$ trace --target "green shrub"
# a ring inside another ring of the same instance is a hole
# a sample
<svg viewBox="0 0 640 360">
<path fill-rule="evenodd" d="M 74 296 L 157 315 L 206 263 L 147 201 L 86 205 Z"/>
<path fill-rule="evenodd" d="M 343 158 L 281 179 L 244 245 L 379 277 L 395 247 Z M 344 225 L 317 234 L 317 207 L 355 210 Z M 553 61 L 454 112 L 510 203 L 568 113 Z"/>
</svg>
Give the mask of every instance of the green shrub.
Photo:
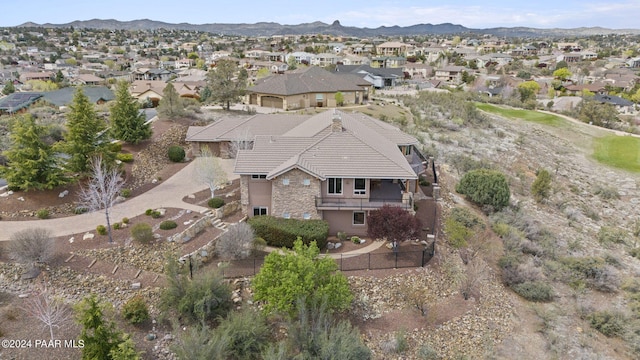
<svg viewBox="0 0 640 360">
<path fill-rule="evenodd" d="M 344 232 L 341 231 L 337 232 L 337 238 L 341 241 L 346 241 L 347 239 L 347 234 Z"/>
<path fill-rule="evenodd" d="M 468 171 L 456 186 L 456 191 L 461 194 L 468 196 L 470 200 L 480 205 L 487 205 L 492 206 L 495 210 L 500 210 L 509 204 L 510 192 L 508 184 L 505 175 L 498 171 L 483 169 Z"/>
<path fill-rule="evenodd" d="M 225 203 L 224 199 L 217 197 L 215 197 L 208 200 L 208 207 L 216 209 L 222 207 Z"/>
<path fill-rule="evenodd" d="M 531 187 L 531 191 L 534 198 L 536 202 L 541 202 L 548 198 L 549 194 L 551 190 L 551 174 L 545 169 L 541 169 L 543 170 L 538 171 L 537 176 Z"/>
<path fill-rule="evenodd" d="M 605 226 L 602 226 L 598 232 L 597 237 L 598 241 L 604 246 L 609 246 L 612 244 L 622 244 L 626 243 L 627 237 L 627 232 L 623 229 Z"/>
<path fill-rule="evenodd" d="M 39 219 L 45 219 L 49 218 L 49 210 L 45 209 L 39 209 L 36 214 Z"/>
<path fill-rule="evenodd" d="M 123 189 L 120 191 L 120 195 L 125 198 L 129 198 L 131 195 L 131 189 Z"/>
<path fill-rule="evenodd" d="M 154 210 L 151 214 L 151 217 L 155 219 L 160 218 L 162 215 L 160 211 L 158 211 Z"/>
<path fill-rule="evenodd" d="M 361 243 L 361 239 L 357 236 L 352 236 L 350 240 L 351 240 L 351 242 L 355 244 L 359 244 Z"/>
<path fill-rule="evenodd" d="M 132 162 L 133 160 L 133 154 L 127 153 L 119 153 L 116 155 L 116 159 L 126 163 Z"/>
<path fill-rule="evenodd" d="M 143 297 L 139 295 L 135 295 L 126 302 L 123 307 L 122 312 L 122 316 L 132 324 L 139 324 L 146 321 L 150 318 L 147 305 Z"/>
<path fill-rule="evenodd" d="M 159 227 L 163 230 L 169 230 L 173 229 L 177 227 L 177 223 L 175 221 L 169 220 L 168 220 L 161 222 L 161 223 Z"/>
<path fill-rule="evenodd" d="M 111 152 L 118 153 L 122 150 L 122 144 L 119 142 L 109 143 L 109 148 Z"/>
<path fill-rule="evenodd" d="M 152 209 L 148 209 L 145 211 L 145 215 L 150 216 L 151 216 L 154 210 Z"/>
<path fill-rule="evenodd" d="M 419 185 L 424 186 L 430 186 L 431 184 L 424 176 L 420 176 L 419 181 Z"/>
<path fill-rule="evenodd" d="M 106 235 L 107 233 L 107 228 L 103 225 L 98 225 L 96 228 L 96 232 L 100 235 Z"/>
<path fill-rule="evenodd" d="M 479 228 L 484 229 L 485 225 L 482 219 L 480 218 L 469 209 L 465 207 L 454 207 L 450 213 L 448 217 L 460 223 L 469 229 Z"/>
<path fill-rule="evenodd" d="M 495 222 L 492 226 L 494 233 L 500 237 L 504 237 L 511 233 L 513 229 L 510 225 L 500 222 L 496 223 Z"/>
<path fill-rule="evenodd" d="M 168 156 L 171 161 L 176 162 L 182 162 L 184 159 L 186 155 L 184 150 L 182 147 L 175 145 L 169 147 L 168 152 Z"/>
<path fill-rule="evenodd" d="M 153 233 L 152 228 L 149 224 L 145 223 L 139 223 L 134 225 L 133 225 L 130 231 L 132 237 L 135 241 L 144 244 L 150 243 L 153 238 Z"/>
<path fill-rule="evenodd" d="M 603 199 L 605 200 L 609 200 L 620 199 L 620 195 L 617 189 L 613 187 L 609 186 L 597 186 L 595 189 L 594 193 L 599 196 Z"/>
<path fill-rule="evenodd" d="M 125 217 L 123 218 L 122 218 L 121 222 L 124 224 L 128 224 L 129 222 L 129 218 Z"/>
<path fill-rule="evenodd" d="M 598 331 L 607 337 L 622 336 L 624 332 L 624 325 L 626 320 L 624 316 L 620 313 L 616 312 L 604 311 L 597 311 L 587 316 L 587 318 L 592 328 Z"/>
<path fill-rule="evenodd" d="M 551 301 L 554 295 L 553 288 L 545 282 L 539 281 L 530 281 L 511 286 L 512 288 L 517 294 L 530 301 L 539 302 L 547 302 Z"/>
<path fill-rule="evenodd" d="M 88 208 L 84 207 L 76 207 L 74 210 L 74 214 L 78 215 L 81 214 L 88 212 Z"/>
<path fill-rule="evenodd" d="M 113 229 L 118 230 L 122 228 L 122 224 L 121 223 L 117 223 L 117 222 L 112 225 Z"/>
<path fill-rule="evenodd" d="M 316 241 L 318 247 L 322 249 L 326 247 L 327 240 L 329 229 L 328 222 L 321 220 L 307 220 L 287 219 L 270 216 L 256 216 L 250 218 L 247 222 L 251 225 L 255 232 L 256 236 L 265 239 L 269 246 L 291 248 L 294 242 L 299 235 L 302 239 L 304 244 L 309 244 L 313 241 Z"/>
</svg>

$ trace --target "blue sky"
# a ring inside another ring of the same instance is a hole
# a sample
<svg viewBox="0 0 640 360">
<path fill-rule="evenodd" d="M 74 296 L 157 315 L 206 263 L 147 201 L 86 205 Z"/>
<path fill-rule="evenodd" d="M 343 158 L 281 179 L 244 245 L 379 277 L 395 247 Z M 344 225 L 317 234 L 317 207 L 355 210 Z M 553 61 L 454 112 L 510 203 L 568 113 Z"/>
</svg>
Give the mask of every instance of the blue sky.
<svg viewBox="0 0 640 360">
<path fill-rule="evenodd" d="M 341 0 L 308 1 L 254 0 L 194 0 L 180 1 L 156 0 L 152 1 L 122 0 L 93 1 L 89 0 L 35 0 L 23 1 L 11 0 L 2 6 L 1 26 L 16 26 L 26 22 L 62 24 L 77 20 L 103 19 L 132 20 L 145 18 L 173 23 L 187 22 L 193 24 L 216 23 L 254 23 L 264 21 L 277 22 L 283 24 L 295 24 L 317 21 L 329 23 L 339 19 L 343 26 L 371 27 L 390 26 L 394 25 L 405 26 L 423 23 L 439 24 L 445 22 L 462 25 L 470 28 L 507 27 L 566 28 L 598 26 L 615 29 L 640 28 L 640 0 L 580 0 L 541 0 L 537 1 L 505 0 L 444 0 L 440 1 L 422 0 Z"/>
</svg>

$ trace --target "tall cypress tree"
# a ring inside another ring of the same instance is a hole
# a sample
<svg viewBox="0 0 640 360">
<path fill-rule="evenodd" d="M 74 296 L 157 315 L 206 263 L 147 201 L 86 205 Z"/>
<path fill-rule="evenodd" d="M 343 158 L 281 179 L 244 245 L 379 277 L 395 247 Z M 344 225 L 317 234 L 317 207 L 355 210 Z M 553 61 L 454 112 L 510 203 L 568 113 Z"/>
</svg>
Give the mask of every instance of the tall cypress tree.
<svg viewBox="0 0 640 360">
<path fill-rule="evenodd" d="M 118 83 L 116 91 L 116 99 L 114 104 L 110 109 L 111 133 L 112 137 L 129 143 L 136 144 L 151 137 L 151 129 L 149 124 L 145 124 L 145 115 L 139 111 L 140 106 L 136 99 L 131 96 L 128 89 L 128 84 L 125 80 Z"/>
<path fill-rule="evenodd" d="M 175 119 L 179 117 L 184 115 L 184 103 L 180 97 L 178 93 L 172 83 L 168 83 L 163 90 L 163 98 L 160 100 L 159 105 L 157 110 L 160 115 L 169 119 Z"/>
<path fill-rule="evenodd" d="M 109 160 L 113 158 L 113 154 L 110 154 L 108 150 L 108 139 L 105 139 L 104 129 L 106 129 L 106 125 L 104 121 L 99 119 L 93 105 L 80 86 L 76 91 L 70 107 L 71 111 L 67 115 L 67 132 L 65 136 L 64 142 L 60 148 L 70 156 L 67 162 L 67 169 L 72 172 L 85 173 L 90 169 L 90 160 L 97 155 L 101 155 L 105 159 Z"/>
<path fill-rule="evenodd" d="M 10 186 L 16 188 L 27 191 L 33 189 L 41 190 L 46 189 L 51 189 L 63 184 L 67 181 L 52 147 L 43 140 L 47 134 L 47 130 L 45 126 L 37 124 L 31 114 L 14 119 L 9 135 L 13 144 L 4 153 L 8 160 L 8 167 L 0 167 L 0 176 L 5 178 Z"/>
</svg>

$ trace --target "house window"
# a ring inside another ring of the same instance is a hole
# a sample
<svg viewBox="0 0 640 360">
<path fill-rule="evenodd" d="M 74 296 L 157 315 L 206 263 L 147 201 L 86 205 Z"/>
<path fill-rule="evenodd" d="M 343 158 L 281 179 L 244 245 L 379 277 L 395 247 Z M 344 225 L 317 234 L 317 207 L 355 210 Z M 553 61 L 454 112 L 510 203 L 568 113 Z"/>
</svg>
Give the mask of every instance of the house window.
<svg viewBox="0 0 640 360">
<path fill-rule="evenodd" d="M 365 225 L 365 212 L 361 211 L 354 211 L 353 214 L 353 220 L 352 224 L 355 225 Z"/>
<path fill-rule="evenodd" d="M 310 179 L 303 179 L 303 185 L 305 186 L 309 186 L 310 184 Z"/>
<path fill-rule="evenodd" d="M 288 212 L 284 212 L 283 214 L 283 218 L 288 219 L 292 218 L 291 217 L 291 214 Z"/>
<path fill-rule="evenodd" d="M 267 215 L 268 213 L 268 208 L 266 207 L 254 207 L 253 210 L 253 215 L 256 216 Z"/>
<path fill-rule="evenodd" d="M 252 174 L 252 179 L 266 179 L 266 175 L 264 174 Z"/>
<path fill-rule="evenodd" d="M 354 194 L 361 195 L 365 195 L 366 193 L 366 180 L 363 178 L 356 178 L 354 181 Z"/>
<path fill-rule="evenodd" d="M 303 215 L 303 219 L 306 220 L 312 219 L 311 218 L 311 214 L 309 213 L 304 213 Z"/>
<path fill-rule="evenodd" d="M 342 194 L 342 178 L 328 178 L 328 194 Z"/>
<path fill-rule="evenodd" d="M 284 178 L 283 180 L 282 178 L 282 184 L 286 186 L 287 185 L 289 185 L 289 180 L 288 178 Z"/>
</svg>

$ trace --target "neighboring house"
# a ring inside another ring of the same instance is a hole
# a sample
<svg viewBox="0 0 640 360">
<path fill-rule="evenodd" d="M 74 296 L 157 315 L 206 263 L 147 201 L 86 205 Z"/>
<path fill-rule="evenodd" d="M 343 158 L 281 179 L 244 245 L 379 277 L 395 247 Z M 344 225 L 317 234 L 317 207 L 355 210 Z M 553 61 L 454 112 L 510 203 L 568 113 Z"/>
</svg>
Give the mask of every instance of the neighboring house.
<svg viewBox="0 0 640 360">
<path fill-rule="evenodd" d="M 257 80 L 256 85 L 247 89 L 247 100 L 248 104 L 288 110 L 315 107 L 336 107 L 335 95 L 340 92 L 344 99 L 344 104 L 360 104 L 368 90 L 353 78 L 339 76 L 318 67 L 313 66 L 271 76 Z"/>
<path fill-rule="evenodd" d="M 161 81 L 157 80 L 156 81 L 148 80 L 136 80 L 131 83 L 129 88 L 131 96 L 141 102 L 151 101 L 156 107 L 162 98 L 163 91 L 167 84 L 165 81 Z"/>
<path fill-rule="evenodd" d="M 15 92 L 5 97 L 0 98 L 0 114 L 10 114 L 21 113 L 26 112 L 29 106 L 41 98 L 42 98 L 42 93 L 22 92 Z"/>
<path fill-rule="evenodd" d="M 402 57 L 394 56 L 385 56 L 383 57 L 378 57 L 372 58 L 370 63 L 371 67 L 378 68 L 401 68 L 407 63 L 406 58 Z"/>
<path fill-rule="evenodd" d="M 132 72 L 132 76 L 133 80 L 140 80 L 163 81 L 168 81 L 173 76 L 175 76 L 175 73 L 169 70 L 165 69 L 157 69 L 141 68 Z"/>
<path fill-rule="evenodd" d="M 445 82 L 449 84 L 457 85 L 462 82 L 462 73 L 466 68 L 462 66 L 447 66 L 440 69 L 436 69 L 435 75 L 435 79 Z"/>
<path fill-rule="evenodd" d="M 398 206 L 413 212 L 413 193 L 419 191 L 418 176 L 425 168 L 424 158 L 417 150 L 418 140 L 389 124 L 359 113 L 345 113 L 333 109 L 307 118 L 296 125 L 291 121 L 292 128 L 285 132 L 278 128 L 281 135 L 255 135 L 251 149 L 238 151 L 234 172 L 240 176 L 242 209 L 248 216 L 271 215 L 284 218 L 305 219 L 322 219 L 328 221 L 331 235 L 343 231 L 351 235 L 366 236 L 369 212 L 385 205 Z M 271 124 L 281 120 L 288 115 L 266 115 L 261 121 Z"/>
<path fill-rule="evenodd" d="M 628 67 L 633 68 L 640 68 L 640 57 L 635 57 L 637 58 L 630 58 L 626 63 Z"/>
<path fill-rule="evenodd" d="M 337 55 L 333 53 L 321 53 L 316 55 L 315 55 L 311 58 L 310 63 L 312 65 L 323 67 L 327 67 L 328 66 L 337 64 L 340 59 L 341 58 Z"/>
<path fill-rule="evenodd" d="M 414 48 L 412 45 L 399 42 L 385 42 L 380 44 L 376 47 L 376 51 L 378 55 L 389 56 L 406 56 L 407 51 Z"/>
<path fill-rule="evenodd" d="M 607 92 L 606 88 L 606 84 L 599 82 L 589 84 L 573 85 L 568 85 L 565 87 L 568 95 L 578 95 L 578 96 L 582 95 L 584 90 L 588 91 L 595 94 L 606 94 Z"/>
<path fill-rule="evenodd" d="M 27 72 L 20 74 L 20 80 L 22 83 L 26 83 L 27 81 L 34 80 L 48 81 L 54 79 L 55 75 L 55 73 L 48 71 L 44 72 Z"/>
<path fill-rule="evenodd" d="M 629 114 L 634 112 L 634 104 L 633 102 L 617 96 L 596 94 L 593 99 L 601 103 L 606 104 L 611 104 L 616 108 L 619 113 L 625 114 Z"/>
<path fill-rule="evenodd" d="M 73 102 L 74 95 L 77 89 L 73 87 L 66 87 L 61 89 L 53 91 L 40 93 L 43 95 L 42 100 L 46 101 L 56 106 L 60 107 L 67 106 Z M 88 98 L 91 103 L 98 105 L 114 100 L 115 96 L 112 90 L 103 86 L 83 86 L 82 89 L 84 93 Z"/>
<path fill-rule="evenodd" d="M 106 80 L 104 79 L 92 74 L 80 74 L 70 79 L 70 84 L 74 85 L 78 85 L 95 86 L 103 84 Z"/>
<path fill-rule="evenodd" d="M 563 54 L 557 57 L 557 61 L 564 61 L 567 63 L 576 63 L 582 61 L 582 55 L 579 53 L 570 53 L 566 54 Z"/>
<path fill-rule="evenodd" d="M 348 73 L 356 75 L 367 81 L 371 85 L 375 88 L 379 89 L 383 88 L 396 86 L 404 78 L 404 74 L 402 68 L 374 68 L 368 65 L 337 65 L 334 73 L 341 74 Z"/>
</svg>

